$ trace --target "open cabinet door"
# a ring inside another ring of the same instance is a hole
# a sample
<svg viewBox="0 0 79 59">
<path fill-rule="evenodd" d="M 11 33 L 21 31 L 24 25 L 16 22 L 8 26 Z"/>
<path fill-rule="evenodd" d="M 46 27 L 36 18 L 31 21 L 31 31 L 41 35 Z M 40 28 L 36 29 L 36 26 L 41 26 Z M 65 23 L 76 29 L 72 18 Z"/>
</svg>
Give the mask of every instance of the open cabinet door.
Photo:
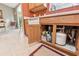
<svg viewBox="0 0 79 59">
<path fill-rule="evenodd" d="M 40 25 L 29 25 L 28 27 L 29 29 L 27 34 L 29 39 L 28 43 L 29 41 L 29 43 L 38 42 L 40 39 Z"/>
</svg>

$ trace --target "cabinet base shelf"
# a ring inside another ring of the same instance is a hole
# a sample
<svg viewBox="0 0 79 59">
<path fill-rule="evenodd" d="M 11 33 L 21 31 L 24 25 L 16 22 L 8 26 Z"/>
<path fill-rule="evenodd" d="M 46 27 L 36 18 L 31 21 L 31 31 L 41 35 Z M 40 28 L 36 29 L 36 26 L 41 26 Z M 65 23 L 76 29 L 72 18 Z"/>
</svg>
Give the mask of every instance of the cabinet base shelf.
<svg viewBox="0 0 79 59">
<path fill-rule="evenodd" d="M 63 52 L 71 56 L 76 56 L 78 55 L 74 52 L 72 52 L 64 48 L 62 48 L 56 45 L 57 44 L 53 45 L 48 42 L 42 41 L 40 42 L 47 45 L 48 45 L 56 49 L 58 49 L 58 50 Z"/>
</svg>

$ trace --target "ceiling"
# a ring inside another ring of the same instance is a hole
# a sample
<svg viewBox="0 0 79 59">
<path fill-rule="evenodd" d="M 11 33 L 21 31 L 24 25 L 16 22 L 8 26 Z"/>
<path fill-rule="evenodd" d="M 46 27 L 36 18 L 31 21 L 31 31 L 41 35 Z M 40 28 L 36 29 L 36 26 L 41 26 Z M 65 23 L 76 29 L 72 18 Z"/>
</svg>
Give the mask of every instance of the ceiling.
<svg viewBox="0 0 79 59">
<path fill-rule="evenodd" d="M 14 8 L 20 3 L 2 3 L 5 5 L 12 8 Z"/>
</svg>

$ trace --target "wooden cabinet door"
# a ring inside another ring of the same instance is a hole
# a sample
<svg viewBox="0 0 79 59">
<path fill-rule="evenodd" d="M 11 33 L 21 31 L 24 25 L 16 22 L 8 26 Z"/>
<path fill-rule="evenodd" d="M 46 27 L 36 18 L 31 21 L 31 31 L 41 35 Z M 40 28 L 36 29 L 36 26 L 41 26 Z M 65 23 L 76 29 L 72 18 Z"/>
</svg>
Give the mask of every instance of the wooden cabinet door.
<svg viewBox="0 0 79 59">
<path fill-rule="evenodd" d="M 29 43 L 38 42 L 40 39 L 40 26 L 38 25 L 29 25 L 29 30 L 28 34 L 29 40 L 28 41 Z"/>
<path fill-rule="evenodd" d="M 77 50 L 79 51 L 79 29 L 77 32 L 77 36 L 76 45 Z"/>
<path fill-rule="evenodd" d="M 77 32 L 76 43 L 75 42 L 77 50 L 76 51 L 75 53 L 78 55 L 79 55 L 79 29 Z"/>
<path fill-rule="evenodd" d="M 30 3 L 29 6 L 29 10 L 33 9 L 35 5 L 32 3 Z"/>
</svg>

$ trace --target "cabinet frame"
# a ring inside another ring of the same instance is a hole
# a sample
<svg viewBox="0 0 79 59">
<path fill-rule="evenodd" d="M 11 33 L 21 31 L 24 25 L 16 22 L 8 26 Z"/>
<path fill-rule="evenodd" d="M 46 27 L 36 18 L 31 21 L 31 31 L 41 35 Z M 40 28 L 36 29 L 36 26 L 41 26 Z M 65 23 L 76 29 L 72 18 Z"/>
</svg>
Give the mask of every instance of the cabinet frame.
<svg viewBox="0 0 79 59">
<path fill-rule="evenodd" d="M 59 48 L 59 50 L 63 51 L 68 54 L 73 55 L 79 55 L 78 51 L 79 53 L 79 49 L 75 52 L 70 51 L 62 47 L 56 46 L 56 29 L 57 25 L 70 26 L 79 26 L 79 15 L 77 14 L 73 14 L 71 15 L 66 15 L 62 16 L 64 15 L 60 16 L 57 16 L 53 17 L 55 16 L 51 17 L 46 17 L 40 18 L 40 24 L 43 25 L 41 24 L 45 25 L 48 24 L 46 25 L 51 25 L 49 24 L 53 25 L 53 30 L 52 28 L 53 32 L 52 34 L 53 40 L 52 38 L 53 43 L 51 44 L 47 42 L 42 41 L 42 42 L 47 44 L 53 47 L 58 48 Z M 78 34 L 78 38 L 76 42 L 76 47 L 79 48 L 79 45 L 78 47 L 79 43 L 78 45 L 79 41 L 79 36 Z M 67 19 L 67 20 L 66 21 L 66 19 Z M 78 41 L 78 42 L 77 43 L 77 41 Z"/>
</svg>

